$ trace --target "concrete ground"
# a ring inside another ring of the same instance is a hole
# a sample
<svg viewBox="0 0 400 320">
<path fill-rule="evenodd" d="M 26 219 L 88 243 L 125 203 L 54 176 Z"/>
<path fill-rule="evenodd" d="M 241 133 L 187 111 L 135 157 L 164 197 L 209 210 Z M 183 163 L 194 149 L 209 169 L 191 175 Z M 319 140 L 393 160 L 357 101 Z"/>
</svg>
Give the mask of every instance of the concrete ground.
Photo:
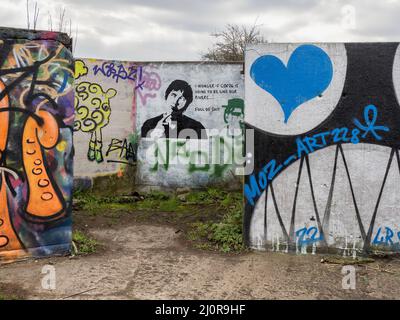
<svg viewBox="0 0 400 320">
<path fill-rule="evenodd" d="M 0 266 L 0 288 L 4 294 L 15 295 L 28 299 L 398 299 L 400 295 L 400 259 L 378 260 L 372 263 L 356 265 L 357 278 L 355 290 L 342 290 L 342 266 L 337 264 L 321 263 L 321 255 L 293 255 L 269 252 L 252 252 L 234 255 L 203 251 L 192 248 L 172 226 L 130 223 L 120 225 L 88 227 L 87 232 L 102 243 L 102 249 L 89 256 L 63 257 L 25 261 Z M 42 288 L 42 267 L 49 264 L 55 267 L 56 275 L 56 290 L 46 290 Z"/>
</svg>

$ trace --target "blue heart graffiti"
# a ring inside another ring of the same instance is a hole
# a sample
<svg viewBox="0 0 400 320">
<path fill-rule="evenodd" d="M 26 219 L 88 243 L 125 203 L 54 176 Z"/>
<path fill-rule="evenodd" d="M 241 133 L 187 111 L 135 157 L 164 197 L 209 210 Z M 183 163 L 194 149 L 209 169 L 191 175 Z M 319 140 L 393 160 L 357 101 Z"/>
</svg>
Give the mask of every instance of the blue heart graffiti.
<svg viewBox="0 0 400 320">
<path fill-rule="evenodd" d="M 251 66 L 250 75 L 257 85 L 269 93 L 279 102 L 284 113 L 284 122 L 286 123 L 294 110 L 303 103 L 316 97 L 322 94 L 324 90 L 328 87 L 332 79 L 333 73 L 333 68 L 331 60 L 325 51 L 314 45 L 300 45 L 292 54 L 286 67 L 278 57 L 271 55 L 265 55 L 257 58 Z"/>
</svg>

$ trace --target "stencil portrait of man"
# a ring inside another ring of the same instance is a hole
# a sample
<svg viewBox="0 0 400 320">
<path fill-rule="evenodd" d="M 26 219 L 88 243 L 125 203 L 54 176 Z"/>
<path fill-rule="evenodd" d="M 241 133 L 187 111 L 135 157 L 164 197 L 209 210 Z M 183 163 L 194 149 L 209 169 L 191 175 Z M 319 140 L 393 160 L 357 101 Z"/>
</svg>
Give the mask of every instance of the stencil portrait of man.
<svg viewBox="0 0 400 320">
<path fill-rule="evenodd" d="M 208 138 L 207 137 L 204 126 L 199 122 L 185 115 L 184 114 L 193 100 L 193 91 L 190 85 L 186 81 L 180 80 L 174 80 L 168 87 L 165 92 L 165 101 L 166 111 L 160 115 L 145 121 L 141 129 L 141 136 L 149 138 L 179 138 L 189 138 L 186 134 L 187 130 L 192 130 L 193 135 L 190 136 L 191 139 L 196 133 L 198 139 Z M 185 130 L 184 137 L 180 137 L 180 133 Z"/>
</svg>

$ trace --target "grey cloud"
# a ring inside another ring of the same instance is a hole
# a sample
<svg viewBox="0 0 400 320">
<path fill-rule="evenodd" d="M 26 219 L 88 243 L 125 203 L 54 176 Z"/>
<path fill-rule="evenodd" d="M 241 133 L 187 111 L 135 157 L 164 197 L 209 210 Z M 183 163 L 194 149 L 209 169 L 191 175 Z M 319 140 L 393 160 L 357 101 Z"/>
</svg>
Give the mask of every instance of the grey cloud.
<svg viewBox="0 0 400 320">
<path fill-rule="evenodd" d="M 75 52 L 76 56 L 92 57 L 125 60 L 199 60 L 199 53 L 207 50 L 214 40 L 209 33 L 222 29 L 227 23 L 253 23 L 256 19 L 265 38 L 269 40 L 290 42 L 300 39 L 320 39 L 324 41 L 340 40 L 363 41 L 397 41 L 400 29 L 397 22 L 400 11 L 400 2 L 392 0 L 219 0 L 188 1 L 184 0 L 71 0 L 37 0 L 42 11 L 40 28 L 47 28 L 47 11 L 52 10 L 55 25 L 60 8 L 65 6 L 67 15 L 79 29 L 77 48 Z M 25 27 L 25 0 L 2 0 L 0 6 L 5 6 L 8 2 L 10 10 L 0 10 L 0 17 L 3 26 Z M 348 4 L 353 5 L 356 10 L 356 28 L 345 30 L 341 28 L 342 8 Z"/>
</svg>

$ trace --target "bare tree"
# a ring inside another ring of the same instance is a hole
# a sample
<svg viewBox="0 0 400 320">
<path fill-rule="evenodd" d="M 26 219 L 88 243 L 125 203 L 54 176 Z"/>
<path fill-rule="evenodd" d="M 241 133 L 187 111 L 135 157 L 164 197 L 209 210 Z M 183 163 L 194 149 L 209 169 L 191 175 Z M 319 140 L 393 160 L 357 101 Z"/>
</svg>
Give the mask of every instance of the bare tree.
<svg viewBox="0 0 400 320">
<path fill-rule="evenodd" d="M 26 5 L 27 21 L 27 29 L 30 29 L 30 23 L 29 8 L 29 0 L 26 0 Z"/>
<path fill-rule="evenodd" d="M 37 23 L 39 15 L 40 10 L 38 6 L 37 7 L 37 2 L 35 2 L 34 7 L 34 17 L 33 26 L 33 30 L 36 30 Z"/>
<path fill-rule="evenodd" d="M 255 24 L 249 28 L 244 25 L 228 24 L 223 31 L 211 33 L 211 36 L 215 37 L 218 41 L 210 48 L 209 48 L 207 53 L 202 54 L 202 59 L 210 61 L 244 61 L 244 52 L 247 44 L 255 44 L 268 42 L 260 35 L 259 27 Z"/>
<path fill-rule="evenodd" d="M 66 32 L 72 38 L 72 19 L 66 20 L 66 9 L 62 8 L 59 13 L 58 26 L 57 30 L 53 30 L 53 19 L 52 14 L 48 10 L 48 27 L 49 31 Z M 31 8 L 28 0 L 26 0 L 26 12 L 27 24 L 27 28 L 30 29 L 31 25 L 31 15 L 33 14 L 33 30 L 36 30 L 38 20 L 40 11 L 40 9 L 38 6 L 37 1 L 34 2 L 33 13 Z"/>
<path fill-rule="evenodd" d="M 60 9 L 59 20 L 59 26 L 58 30 L 59 32 L 63 32 L 64 26 L 65 10 L 65 9 L 64 7 L 61 11 Z"/>
<path fill-rule="evenodd" d="M 37 24 L 37 23 L 39 16 L 40 10 L 37 4 L 37 2 L 34 3 L 33 20 L 33 30 L 36 30 Z M 27 23 L 27 29 L 30 29 L 30 13 L 29 0 L 26 0 L 26 5 Z"/>
<path fill-rule="evenodd" d="M 53 28 L 52 17 L 50 13 L 50 11 L 48 11 L 48 30 L 53 31 Z"/>
<path fill-rule="evenodd" d="M 78 26 L 75 27 L 75 37 L 72 36 L 73 28 L 72 21 L 69 17 L 68 21 L 66 18 L 66 9 L 62 8 L 59 13 L 58 26 L 57 30 L 53 30 L 53 19 L 52 14 L 48 10 L 48 20 L 47 22 L 49 31 L 66 32 L 71 39 L 72 37 L 73 44 L 72 48 L 73 52 L 75 51 L 78 35 Z M 30 29 L 31 25 L 31 15 L 33 14 L 33 30 L 36 30 L 38 20 L 40 11 L 40 9 L 38 6 L 37 1 L 35 1 L 33 11 L 32 13 L 29 1 L 30 0 L 26 0 L 26 11 L 27 25 L 27 29 Z"/>
</svg>

